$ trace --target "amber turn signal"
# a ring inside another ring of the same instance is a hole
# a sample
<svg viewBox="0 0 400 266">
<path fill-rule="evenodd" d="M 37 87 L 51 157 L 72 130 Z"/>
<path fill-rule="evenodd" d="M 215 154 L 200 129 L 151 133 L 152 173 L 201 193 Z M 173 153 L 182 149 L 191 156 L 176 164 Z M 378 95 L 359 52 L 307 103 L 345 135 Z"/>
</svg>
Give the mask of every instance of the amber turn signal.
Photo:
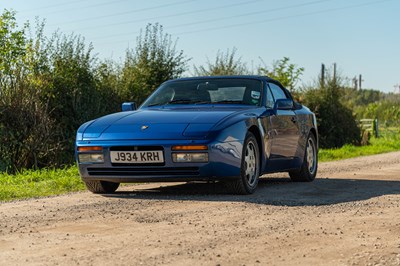
<svg viewBox="0 0 400 266">
<path fill-rule="evenodd" d="M 98 151 L 102 151 L 103 149 L 103 147 L 99 146 L 80 146 L 82 147 L 78 147 L 78 151 L 81 152 L 87 152 Z"/>
<path fill-rule="evenodd" d="M 174 151 L 189 151 L 194 150 L 192 151 L 204 150 L 208 150 L 208 149 L 207 145 L 182 145 L 178 146 L 172 146 L 171 150 L 172 149 Z"/>
</svg>

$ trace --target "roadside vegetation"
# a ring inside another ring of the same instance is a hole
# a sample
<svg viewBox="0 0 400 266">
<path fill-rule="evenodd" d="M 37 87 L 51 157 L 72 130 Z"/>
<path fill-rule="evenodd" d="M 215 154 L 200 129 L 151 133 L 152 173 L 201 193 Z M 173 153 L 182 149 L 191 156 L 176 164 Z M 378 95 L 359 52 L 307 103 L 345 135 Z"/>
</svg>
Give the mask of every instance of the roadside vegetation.
<svg viewBox="0 0 400 266">
<path fill-rule="evenodd" d="M 126 101 L 134 101 L 140 103 L 160 84 L 166 80 L 180 77 L 187 68 L 187 57 L 176 48 L 176 42 L 172 41 L 170 35 L 164 33 L 161 25 L 157 24 L 153 25 L 149 24 L 137 39 L 137 48 L 127 49 L 125 59 L 121 65 L 109 60 L 101 60 L 94 55 L 92 45 L 86 43 L 82 37 L 74 35 L 65 35 L 57 31 L 50 37 L 43 36 L 44 23 L 37 23 L 34 27 L 27 23 L 20 28 L 16 21 L 14 12 L 4 11 L 0 18 L 0 171 L 14 172 L 24 169 L 39 169 L 45 167 L 60 167 L 74 163 L 74 140 L 77 129 L 82 123 L 103 115 L 119 111 L 121 102 Z"/>
<path fill-rule="evenodd" d="M 67 168 L 57 169 L 25 170 L 13 174 L 9 174 L 5 172 L 0 173 L 0 202 L 13 200 L 47 196 L 56 195 L 77 191 L 84 190 L 85 187 L 79 176 L 78 170 L 76 166 L 72 166 Z"/>
<path fill-rule="evenodd" d="M 83 189 L 74 162 L 74 146 L 76 130 L 82 123 L 103 115 L 119 111 L 121 102 L 134 101 L 139 105 L 163 81 L 184 76 L 189 69 L 190 58 L 177 48 L 177 40 L 173 40 L 160 24 L 148 24 L 136 40 L 136 47 L 127 50 L 122 63 L 97 58 L 93 51 L 94 47 L 80 36 L 56 32 L 50 37 L 44 35 L 44 23 L 38 22 L 34 25 L 27 23 L 19 26 L 15 18 L 15 12 L 5 10 L 0 16 L 0 201 L 30 197 L 45 196 Z M 400 150 L 399 124 L 400 120 L 400 95 L 369 89 L 360 89 L 349 84 L 349 79 L 332 69 L 322 70 L 310 85 L 300 84 L 304 68 L 292 63 L 288 57 L 276 60 L 269 67 L 260 57 L 260 64 L 250 69 L 238 54 L 237 48 L 224 52 L 218 51 L 214 60 L 209 60 L 203 65 L 193 66 L 194 72 L 186 75 L 232 75 L 249 74 L 266 75 L 278 80 L 289 89 L 297 100 L 306 105 L 316 113 L 320 138 L 320 161 L 335 160 L 396 150 Z M 379 138 L 374 138 L 356 122 L 363 118 L 378 119 L 380 127 L 394 129 L 392 133 L 382 131 Z"/>
<path fill-rule="evenodd" d="M 369 145 L 358 146 L 347 144 L 339 148 L 325 149 L 319 149 L 319 162 L 325 162 L 346 159 L 362 156 L 372 155 L 395 151 L 400 151 L 400 129 L 397 129 L 397 132 L 389 131 L 381 133 L 381 136 L 377 138 L 371 137 Z"/>
</svg>

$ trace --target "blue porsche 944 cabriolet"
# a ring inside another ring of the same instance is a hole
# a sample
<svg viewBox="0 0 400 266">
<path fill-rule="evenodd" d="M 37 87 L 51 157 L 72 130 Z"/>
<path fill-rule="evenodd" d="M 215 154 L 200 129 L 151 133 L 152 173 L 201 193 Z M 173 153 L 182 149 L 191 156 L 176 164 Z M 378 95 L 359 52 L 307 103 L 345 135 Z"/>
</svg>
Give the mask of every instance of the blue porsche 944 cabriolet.
<svg viewBox="0 0 400 266">
<path fill-rule="evenodd" d="M 137 109 L 135 103 L 122 103 L 122 111 L 84 123 L 77 131 L 76 144 L 76 156 L 81 177 L 89 191 L 96 193 L 113 193 L 122 182 L 207 181 L 214 180 L 224 182 L 230 191 L 237 194 L 249 194 L 255 192 L 260 176 L 265 173 L 288 172 L 292 181 L 314 181 L 317 172 L 318 152 L 318 133 L 315 115 L 306 107 L 294 101 L 290 93 L 277 81 L 264 76 L 215 76 L 176 79 L 165 82 Z"/>
</svg>

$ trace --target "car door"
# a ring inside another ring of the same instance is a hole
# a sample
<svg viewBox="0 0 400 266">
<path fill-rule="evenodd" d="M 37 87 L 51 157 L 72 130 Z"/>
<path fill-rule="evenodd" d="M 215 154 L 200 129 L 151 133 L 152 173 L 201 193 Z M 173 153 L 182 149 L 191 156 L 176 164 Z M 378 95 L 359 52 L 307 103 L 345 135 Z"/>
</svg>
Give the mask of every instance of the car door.
<svg viewBox="0 0 400 266">
<path fill-rule="evenodd" d="M 270 125 L 272 134 L 270 155 L 270 159 L 275 160 L 282 160 L 280 161 L 292 160 L 295 156 L 297 148 L 300 135 L 299 130 L 297 123 L 297 118 L 294 110 L 276 110 L 276 113 L 270 116 Z M 283 88 L 276 84 L 269 82 L 268 85 L 272 93 L 274 100 L 274 102 L 279 99 L 289 99 L 291 98 L 286 92 Z"/>
</svg>

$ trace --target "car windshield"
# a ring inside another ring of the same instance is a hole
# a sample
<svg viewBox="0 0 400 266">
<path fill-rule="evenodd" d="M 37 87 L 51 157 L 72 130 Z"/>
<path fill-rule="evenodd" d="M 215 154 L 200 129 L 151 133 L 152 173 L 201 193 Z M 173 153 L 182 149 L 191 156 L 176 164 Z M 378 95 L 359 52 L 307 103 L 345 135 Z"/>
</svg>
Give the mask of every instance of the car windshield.
<svg viewBox="0 0 400 266">
<path fill-rule="evenodd" d="M 262 83 L 260 80 L 252 79 L 242 79 L 238 78 L 230 79 L 225 78 L 223 79 L 204 79 L 182 80 L 177 80 L 165 83 L 158 89 L 143 103 L 142 107 L 160 106 L 174 104 L 180 105 L 191 104 L 232 104 L 255 105 L 259 105 L 261 102 L 261 95 Z"/>
</svg>

